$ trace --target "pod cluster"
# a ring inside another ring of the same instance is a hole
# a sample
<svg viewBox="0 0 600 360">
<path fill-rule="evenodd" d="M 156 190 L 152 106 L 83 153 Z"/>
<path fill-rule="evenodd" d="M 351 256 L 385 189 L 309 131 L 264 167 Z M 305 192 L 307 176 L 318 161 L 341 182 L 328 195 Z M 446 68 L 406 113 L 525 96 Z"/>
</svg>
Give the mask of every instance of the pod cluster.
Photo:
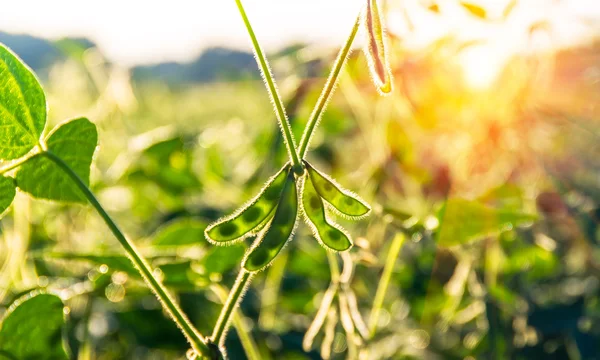
<svg viewBox="0 0 600 360">
<path fill-rule="evenodd" d="M 208 240 L 217 245 L 228 245 L 252 236 L 256 236 L 254 243 L 247 252 L 242 265 L 245 270 L 251 272 L 259 271 L 270 265 L 275 258 L 291 238 L 301 215 L 312 230 L 316 239 L 328 250 L 340 252 L 350 249 L 353 244 L 351 238 L 345 230 L 329 218 L 328 214 L 332 212 L 349 219 L 359 219 L 368 215 L 371 209 L 368 204 L 349 191 L 343 188 L 328 176 L 314 168 L 311 164 L 305 161 L 305 172 L 300 176 L 296 176 L 289 162 L 269 179 L 257 196 L 232 214 L 217 221 L 206 228 L 205 235 Z"/>
</svg>

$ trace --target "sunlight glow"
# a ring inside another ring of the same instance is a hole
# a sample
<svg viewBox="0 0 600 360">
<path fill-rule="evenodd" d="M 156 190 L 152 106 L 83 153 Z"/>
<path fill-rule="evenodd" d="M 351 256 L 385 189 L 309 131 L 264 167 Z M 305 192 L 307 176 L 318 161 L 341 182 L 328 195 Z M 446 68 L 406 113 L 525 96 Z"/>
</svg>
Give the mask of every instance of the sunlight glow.
<svg viewBox="0 0 600 360">
<path fill-rule="evenodd" d="M 464 78 L 466 82 L 472 89 L 479 90 L 487 89 L 493 85 L 498 78 L 502 70 L 509 60 L 504 52 L 494 51 L 494 48 L 490 46 L 481 46 L 464 51 L 458 56 L 458 61 L 462 68 Z"/>
</svg>

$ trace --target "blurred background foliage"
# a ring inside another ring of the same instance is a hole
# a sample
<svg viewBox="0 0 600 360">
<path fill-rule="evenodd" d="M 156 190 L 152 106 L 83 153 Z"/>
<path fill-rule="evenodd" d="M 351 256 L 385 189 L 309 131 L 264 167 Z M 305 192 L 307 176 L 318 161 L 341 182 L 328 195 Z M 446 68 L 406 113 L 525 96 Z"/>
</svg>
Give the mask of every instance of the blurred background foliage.
<svg viewBox="0 0 600 360">
<path fill-rule="evenodd" d="M 349 359 L 355 346 L 369 359 L 596 359 L 600 353 L 600 148 L 599 69 L 600 43 L 514 55 L 488 83 L 473 85 L 459 64 L 461 54 L 482 45 L 480 41 L 462 41 L 448 35 L 417 51 L 403 45 L 412 29 L 400 34 L 390 31 L 390 54 L 396 89 L 390 97 L 380 97 L 372 86 L 363 54 L 355 50 L 314 140 L 310 160 L 375 206 L 370 218 L 353 224 L 338 218 L 354 235 L 356 246 L 350 253 L 353 273 L 347 284 L 357 303 L 350 316 L 377 326 L 373 338 L 363 339 L 347 329 L 343 314 L 329 314 L 309 353 L 302 351 L 302 340 L 320 305 L 332 276 L 327 256 L 304 226 L 270 269 L 257 275 L 241 305 L 242 317 L 226 341 L 231 359 L 247 358 L 240 341 L 254 341 L 262 359 Z M 209 334 L 220 310 L 223 291 L 232 285 L 247 243 L 222 248 L 209 245 L 202 236 L 206 224 L 226 214 L 253 195 L 286 158 L 278 127 L 251 54 L 222 48 L 209 49 L 192 64 L 169 63 L 125 69 L 107 61 L 94 44 L 82 39 L 66 39 L 50 43 L 39 39 L 3 34 L 0 38 L 38 72 L 49 96 L 50 122 L 85 115 L 98 125 L 100 144 L 92 170 L 93 191 L 154 266 L 202 333 Z M 100 219 L 89 207 L 51 204 L 19 194 L 13 207 L 0 224 L 0 313 L 22 294 L 41 287 L 61 296 L 68 307 L 66 339 L 74 359 L 185 359 L 186 341 L 164 314 Z M 298 140 L 337 49 L 325 51 L 299 43 L 271 55 L 272 63 Z M 384 266 L 391 260 L 391 280 L 378 316 L 369 319 Z M 482 7 L 465 5 L 475 21 L 491 21 Z M 546 24 L 538 23 L 522 36 L 548 32 Z M 393 245 L 401 246 L 399 256 L 387 259 Z M 433 2 L 424 8 L 434 14 L 442 10 Z M 405 11 L 390 5 L 389 12 Z"/>
</svg>

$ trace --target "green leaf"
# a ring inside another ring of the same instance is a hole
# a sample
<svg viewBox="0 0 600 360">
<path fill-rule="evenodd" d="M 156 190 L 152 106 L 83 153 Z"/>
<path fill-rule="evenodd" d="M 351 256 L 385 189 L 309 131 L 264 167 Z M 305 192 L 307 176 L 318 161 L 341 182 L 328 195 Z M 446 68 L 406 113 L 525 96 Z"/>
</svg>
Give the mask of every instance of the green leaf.
<svg viewBox="0 0 600 360">
<path fill-rule="evenodd" d="M 297 190 L 293 170 L 288 170 L 287 179 L 275 212 L 273 219 L 267 228 L 261 232 L 255 241 L 253 247 L 249 249 L 248 254 L 244 260 L 243 267 L 248 271 L 253 272 L 261 270 L 269 266 L 274 259 L 288 241 L 293 235 L 298 216 L 298 201 Z"/>
<path fill-rule="evenodd" d="M 63 304 L 60 298 L 54 295 L 31 293 L 17 300 L 9 309 L 5 315 L 0 328 L 0 358 L 17 359 L 49 359 L 56 360 L 69 358 L 65 348 L 62 333 L 65 323 L 63 309 Z"/>
<path fill-rule="evenodd" d="M 8 208 L 12 203 L 16 194 L 16 187 L 13 179 L 9 177 L 4 177 L 0 176 L 0 219 L 3 214 Z"/>
<path fill-rule="evenodd" d="M 235 268 L 243 259 L 244 254 L 246 250 L 246 246 L 242 243 L 238 243 L 231 246 L 221 247 L 212 247 L 203 258 L 201 262 L 208 274 L 217 273 L 222 274 Z"/>
<path fill-rule="evenodd" d="M 358 219 L 367 216 L 371 209 L 367 203 L 351 192 L 343 188 L 332 179 L 314 168 L 307 161 L 305 164 L 310 178 L 316 190 L 322 198 L 328 202 L 335 209 L 342 215 L 354 219 Z"/>
<path fill-rule="evenodd" d="M 352 242 L 349 236 L 340 227 L 335 224 L 328 222 L 323 201 L 312 184 L 310 177 L 305 180 L 302 193 L 302 208 L 305 215 L 305 219 L 307 223 L 313 231 L 314 235 L 321 244 L 327 248 L 334 251 L 345 251 L 352 247 Z"/>
<path fill-rule="evenodd" d="M 163 283 L 168 286 L 180 289 L 192 289 L 205 286 L 209 283 L 207 277 L 194 271 L 191 260 L 182 260 L 174 261 L 172 257 L 160 256 L 156 256 L 149 259 L 153 266 L 162 272 Z M 136 279 L 142 280 L 141 275 L 127 256 L 114 254 L 99 254 L 101 255 L 90 254 L 68 253 L 57 252 L 42 254 L 46 258 L 80 262 L 87 262 L 99 266 L 106 265 L 109 272 L 119 271 L 123 272 Z"/>
<path fill-rule="evenodd" d="M 220 245 L 244 239 L 255 234 L 255 230 L 260 229 L 262 224 L 268 221 L 273 215 L 273 210 L 276 206 L 286 182 L 287 169 L 290 169 L 287 163 L 280 171 L 268 180 L 266 184 L 256 197 L 232 214 L 208 226 L 205 233 L 207 240 L 217 245 Z"/>
<path fill-rule="evenodd" d="M 382 23 L 381 17 L 377 3 L 377 0 L 367 0 L 366 14 L 364 19 L 368 41 L 365 48 L 365 52 L 370 68 L 373 79 L 377 88 L 381 94 L 389 94 L 392 90 L 392 77 L 387 58 L 386 44 L 387 40 Z"/>
<path fill-rule="evenodd" d="M 485 9 L 480 6 L 467 2 L 461 2 L 460 5 L 471 14 L 481 19 L 486 19 L 487 15 L 487 13 Z"/>
<path fill-rule="evenodd" d="M 89 186 L 90 167 L 97 144 L 97 131 L 95 125 L 85 118 L 80 118 L 63 124 L 54 129 L 46 141 L 48 149 L 60 158 L 79 175 L 85 184 Z M 17 186 L 22 190 L 38 198 L 53 200 L 85 203 L 86 199 L 69 177 L 62 169 L 51 160 L 41 154 L 34 157 L 21 166 L 16 178 Z"/>
<path fill-rule="evenodd" d="M 31 69 L 24 64 L 21 59 L 5 46 L 0 43 L 0 159 L 6 160 L 19 158 L 34 148 L 38 143 L 45 126 L 47 109 L 45 96 L 40 84 Z"/>
<path fill-rule="evenodd" d="M 440 230 L 437 241 L 440 246 L 449 246 L 463 244 L 497 234 L 517 226 L 529 224 L 535 220 L 537 216 L 512 210 L 497 209 L 486 206 L 476 201 L 455 198 L 448 200 L 442 212 L 442 216 Z"/>
<path fill-rule="evenodd" d="M 204 232 L 206 228 L 206 224 L 198 220 L 192 220 L 187 219 L 183 220 L 174 221 L 160 228 L 154 236 L 152 243 L 154 246 L 161 247 L 173 247 L 191 245 L 202 243 L 207 244 L 204 240 Z"/>
</svg>

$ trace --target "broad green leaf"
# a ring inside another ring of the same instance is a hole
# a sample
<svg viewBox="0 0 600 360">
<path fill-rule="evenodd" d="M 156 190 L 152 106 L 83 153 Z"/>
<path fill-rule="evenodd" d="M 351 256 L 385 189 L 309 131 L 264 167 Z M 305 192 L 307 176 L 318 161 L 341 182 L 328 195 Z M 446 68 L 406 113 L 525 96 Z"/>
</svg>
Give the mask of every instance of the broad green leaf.
<svg viewBox="0 0 600 360">
<path fill-rule="evenodd" d="M 367 0 L 366 14 L 364 19 L 366 28 L 367 38 L 367 44 L 365 51 L 371 71 L 372 76 L 377 88 L 381 94 L 389 94 L 392 90 L 392 77 L 387 58 L 386 41 L 386 36 L 377 2 L 377 0 Z"/>
<path fill-rule="evenodd" d="M 49 359 L 56 360 L 69 358 L 64 346 L 62 332 L 65 324 L 62 300 L 56 296 L 48 294 L 38 294 L 32 293 L 20 298 L 9 308 L 2 321 L 0 331 L 0 359 Z"/>
<path fill-rule="evenodd" d="M 8 208 L 11 204 L 16 194 L 16 187 L 13 179 L 8 177 L 4 177 L 0 176 L 0 219 L 3 214 Z"/>
<path fill-rule="evenodd" d="M 222 274 L 236 268 L 243 258 L 246 249 L 246 245 L 242 243 L 238 243 L 230 246 L 222 247 L 212 247 L 204 256 L 201 261 L 202 264 L 208 274 L 217 273 Z"/>
<path fill-rule="evenodd" d="M 276 256 L 292 236 L 298 217 L 298 201 L 296 183 L 294 177 L 293 171 L 289 169 L 284 188 L 281 194 L 273 219 L 267 228 L 261 232 L 255 241 L 253 247 L 249 249 L 248 254 L 244 260 L 243 267 L 248 271 L 253 272 L 261 270 L 269 266 Z"/>
<path fill-rule="evenodd" d="M 60 125 L 52 131 L 46 142 L 48 149 L 58 156 L 78 174 L 85 184 L 89 185 L 90 167 L 97 144 L 97 131 L 95 125 L 85 118 L 80 118 Z M 51 200 L 74 202 L 86 202 L 86 198 L 74 184 L 70 177 L 57 165 L 51 160 L 41 154 L 34 157 L 20 167 L 16 178 L 17 186 L 22 190 L 36 197 Z"/>
<path fill-rule="evenodd" d="M 209 241 L 218 245 L 235 241 L 240 240 L 255 234 L 254 230 L 258 230 L 261 224 L 263 224 L 273 216 L 273 210 L 276 206 L 286 182 L 286 176 L 290 165 L 286 164 L 280 171 L 268 180 L 266 184 L 256 197 L 232 214 L 208 226 L 205 233 L 206 237 Z"/>
<path fill-rule="evenodd" d="M 448 200 L 442 213 L 442 218 L 440 222 L 440 230 L 437 241 L 440 246 L 449 246 L 467 243 L 479 239 L 501 233 L 503 231 L 514 227 L 531 223 L 536 219 L 535 215 L 520 212 L 511 210 L 497 209 L 486 206 L 476 201 L 455 198 Z"/>
<path fill-rule="evenodd" d="M 204 232 L 206 228 L 206 223 L 196 220 L 190 220 L 186 219 L 182 220 L 174 221 L 160 228 L 154 236 L 152 243 L 154 246 L 161 247 L 171 247 L 193 245 L 202 243 L 206 244 L 204 237 Z"/>
<path fill-rule="evenodd" d="M 470 13 L 475 16 L 481 19 L 486 19 L 487 15 L 487 13 L 485 9 L 478 5 L 473 4 L 468 2 L 460 2 L 461 6 Z"/>
<path fill-rule="evenodd" d="M 330 204 L 343 216 L 351 218 L 361 218 L 368 215 L 371 209 L 368 204 L 359 198 L 358 196 L 343 188 L 333 180 L 313 167 L 309 163 L 305 162 L 308 173 L 314 187 L 321 197 Z"/>
<path fill-rule="evenodd" d="M 334 251 L 344 251 L 353 246 L 349 236 L 337 226 L 328 222 L 323 201 L 315 189 L 309 176 L 305 181 L 302 194 L 302 206 L 306 222 L 311 228 L 318 241 L 326 247 Z"/>
<path fill-rule="evenodd" d="M 172 257 L 156 256 L 149 259 L 153 266 L 162 272 L 162 280 L 165 285 L 180 289 L 192 289 L 206 286 L 209 282 L 206 276 L 194 271 L 191 260 L 181 260 L 175 261 Z M 42 255 L 46 258 L 78 262 L 87 262 L 99 266 L 106 265 L 109 272 L 119 271 L 123 272 L 136 279 L 143 280 L 139 272 L 128 257 L 123 255 L 103 254 L 99 255 L 91 254 L 65 253 L 57 252 Z"/>
<path fill-rule="evenodd" d="M 46 114 L 47 110 L 44 92 L 31 69 L 24 64 L 21 59 L 0 43 L 0 159 L 16 159 L 26 154 L 38 144 L 46 122 Z"/>
</svg>

